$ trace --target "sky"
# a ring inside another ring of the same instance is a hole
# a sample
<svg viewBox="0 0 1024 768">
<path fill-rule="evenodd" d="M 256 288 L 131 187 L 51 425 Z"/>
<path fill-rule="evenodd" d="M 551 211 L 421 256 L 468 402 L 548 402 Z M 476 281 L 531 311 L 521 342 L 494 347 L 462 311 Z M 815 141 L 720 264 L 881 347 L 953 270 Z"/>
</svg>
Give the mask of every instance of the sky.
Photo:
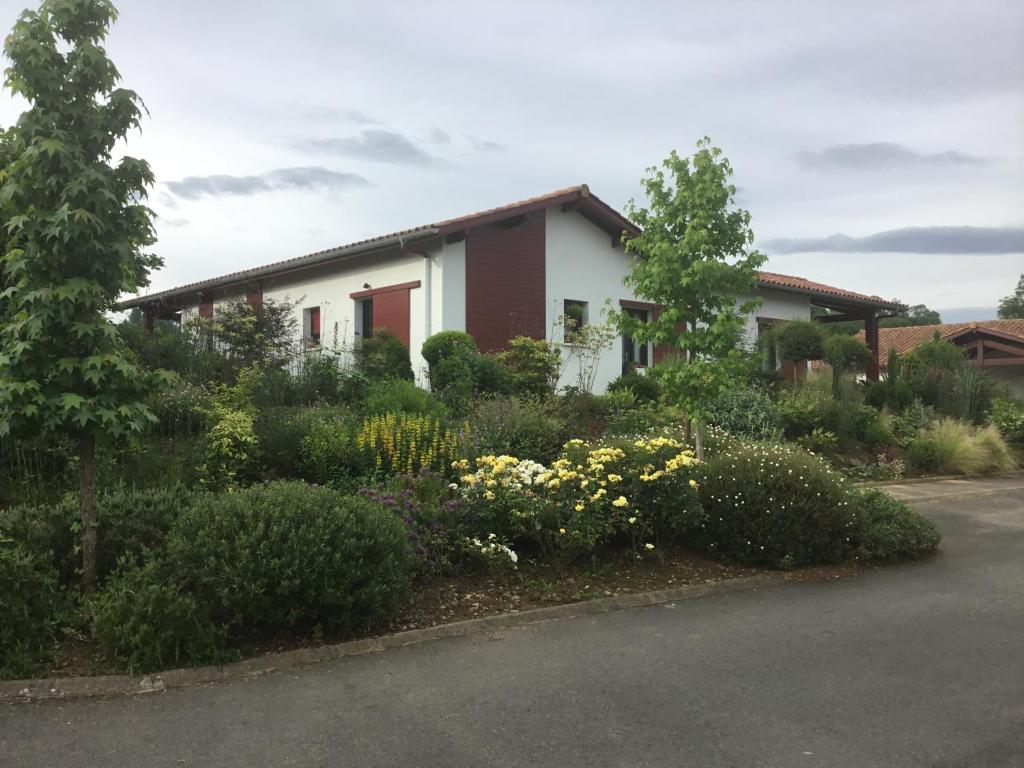
<svg viewBox="0 0 1024 768">
<path fill-rule="evenodd" d="M 707 134 L 734 165 L 738 204 L 751 211 L 757 246 L 769 255 L 768 269 L 942 310 L 945 320 L 987 319 L 1024 271 L 1024 4 L 1018 0 L 740 2 L 375 2 L 235 0 L 122 0 L 106 46 L 128 87 L 140 93 L 150 113 L 124 151 L 149 160 L 158 180 L 151 197 L 165 267 L 151 279 L 157 290 L 511 202 L 582 182 L 617 210 L 641 195 L 640 178 L 673 149 L 686 154 Z M 9 29 L 26 2 L 0 0 L 0 28 Z M 9 125 L 26 106 L 0 94 L 0 121 Z"/>
</svg>

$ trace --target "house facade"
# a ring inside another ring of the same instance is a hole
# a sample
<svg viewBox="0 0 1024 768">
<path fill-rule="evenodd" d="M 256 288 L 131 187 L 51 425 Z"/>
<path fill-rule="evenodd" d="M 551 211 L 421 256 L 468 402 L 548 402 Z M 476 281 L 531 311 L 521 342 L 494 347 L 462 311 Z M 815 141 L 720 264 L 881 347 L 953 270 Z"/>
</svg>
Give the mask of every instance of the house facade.
<svg viewBox="0 0 1024 768">
<path fill-rule="evenodd" d="M 147 323 L 158 317 L 185 322 L 196 316 L 214 317 L 218 307 L 243 297 L 252 304 L 287 300 L 295 305 L 296 321 L 307 344 L 350 349 L 377 329 L 386 328 L 408 346 L 418 382 L 426 384 L 427 367 L 419 352 L 427 337 L 442 330 L 467 331 L 485 352 L 502 350 L 511 338 L 521 335 L 548 340 L 560 347 L 565 364 L 560 385 L 574 384 L 578 365 L 560 322 L 564 314 L 572 315 L 587 323 L 600 323 L 608 308 L 623 309 L 649 321 L 660 309 L 634 295 L 624 283 L 630 258 L 622 246 L 622 236 L 638 232 L 633 224 L 581 185 L 516 203 L 162 291 L 121 302 L 120 308 L 140 308 Z M 849 308 L 873 317 L 899 305 L 791 276 L 762 273 L 758 290 L 763 306 L 747 322 L 747 340 L 752 344 L 762 329 L 776 321 L 811 318 L 811 304 Z M 663 358 L 668 351 L 621 337 L 597 363 L 594 391 L 601 391 L 629 366 L 644 368 Z"/>
</svg>

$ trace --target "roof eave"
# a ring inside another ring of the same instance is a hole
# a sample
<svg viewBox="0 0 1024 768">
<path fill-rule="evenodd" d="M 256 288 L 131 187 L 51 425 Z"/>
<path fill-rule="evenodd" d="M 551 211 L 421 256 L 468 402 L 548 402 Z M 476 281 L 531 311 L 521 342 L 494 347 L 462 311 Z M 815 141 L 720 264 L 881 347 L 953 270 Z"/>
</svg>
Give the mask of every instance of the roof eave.
<svg viewBox="0 0 1024 768">
<path fill-rule="evenodd" d="M 906 305 L 898 303 L 877 299 L 840 296 L 811 288 L 785 285 L 765 280 L 758 280 L 759 288 L 788 292 L 820 298 L 829 305 L 842 305 L 863 308 L 871 308 L 898 312 L 907 309 Z"/>
</svg>

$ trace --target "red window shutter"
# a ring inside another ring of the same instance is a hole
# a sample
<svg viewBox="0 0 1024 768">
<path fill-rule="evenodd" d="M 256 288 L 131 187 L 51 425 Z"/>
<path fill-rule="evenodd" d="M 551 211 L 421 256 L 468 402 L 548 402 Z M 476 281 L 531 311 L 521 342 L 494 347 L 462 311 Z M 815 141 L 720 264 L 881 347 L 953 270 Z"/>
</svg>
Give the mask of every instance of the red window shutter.
<svg viewBox="0 0 1024 768">
<path fill-rule="evenodd" d="M 320 333 L 320 308 L 315 308 L 310 311 L 310 324 L 311 334 L 315 337 L 319 337 Z"/>
<path fill-rule="evenodd" d="M 385 329 L 401 341 L 408 348 L 410 344 L 410 289 L 400 289 L 398 290 L 386 290 L 373 294 L 373 322 L 374 330 Z"/>
<path fill-rule="evenodd" d="M 203 302 L 199 304 L 198 310 L 200 318 L 212 319 L 214 312 L 213 302 Z"/>
<path fill-rule="evenodd" d="M 249 305 L 255 309 L 261 309 L 263 304 L 263 291 L 261 287 L 255 287 L 248 290 L 246 296 L 246 300 Z"/>
</svg>

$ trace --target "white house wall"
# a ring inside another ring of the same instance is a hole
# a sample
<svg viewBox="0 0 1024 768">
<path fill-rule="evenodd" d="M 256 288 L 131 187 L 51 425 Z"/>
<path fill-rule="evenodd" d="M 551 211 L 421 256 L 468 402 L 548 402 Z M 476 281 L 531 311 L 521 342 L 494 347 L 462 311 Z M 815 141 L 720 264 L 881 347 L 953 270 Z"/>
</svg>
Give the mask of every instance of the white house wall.
<svg viewBox="0 0 1024 768">
<path fill-rule="evenodd" d="M 636 296 L 623 283 L 628 270 L 629 257 L 621 247 L 612 247 L 612 236 L 575 212 L 564 212 L 557 208 L 549 208 L 546 215 L 546 323 L 548 339 L 560 347 L 565 362 L 559 386 L 573 386 L 577 382 L 579 362 L 564 343 L 561 329 L 556 327 L 567 299 L 588 302 L 588 323 L 602 323 L 606 306 L 617 310 L 621 299 L 634 300 Z M 611 348 L 603 354 L 598 364 L 594 392 L 603 392 L 608 383 L 621 374 L 622 362 L 621 341 L 617 337 Z"/>
<path fill-rule="evenodd" d="M 781 320 L 807 320 L 811 318 L 810 300 L 808 296 L 790 292 L 767 289 L 760 289 L 756 295 L 764 300 L 760 307 L 747 317 L 744 334 L 747 345 L 751 347 L 756 343 L 758 335 L 757 318 Z M 740 304 L 750 300 L 750 295 L 740 299 Z"/>
<path fill-rule="evenodd" d="M 445 245 L 436 258 L 440 266 L 441 279 L 436 286 L 441 295 L 436 308 L 438 322 L 433 330 L 451 330 L 466 331 L 466 245 L 464 240 L 459 242 Z"/>
</svg>

